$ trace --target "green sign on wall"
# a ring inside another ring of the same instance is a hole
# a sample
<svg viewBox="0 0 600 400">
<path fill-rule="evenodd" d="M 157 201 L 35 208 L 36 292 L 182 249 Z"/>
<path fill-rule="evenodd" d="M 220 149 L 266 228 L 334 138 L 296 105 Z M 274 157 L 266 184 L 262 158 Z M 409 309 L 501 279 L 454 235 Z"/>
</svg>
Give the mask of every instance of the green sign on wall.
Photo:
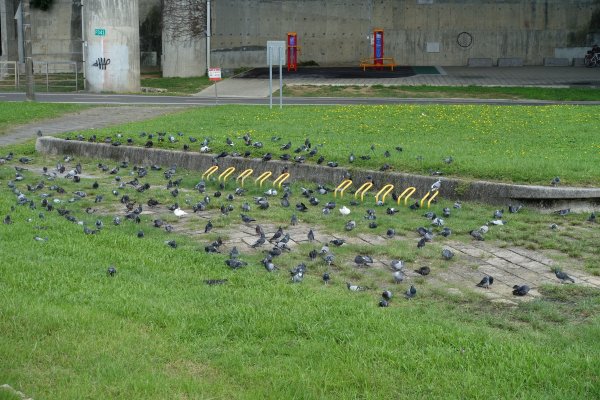
<svg viewBox="0 0 600 400">
<path fill-rule="evenodd" d="M 106 29 L 102 28 L 96 28 L 95 31 L 95 36 L 106 36 Z"/>
</svg>

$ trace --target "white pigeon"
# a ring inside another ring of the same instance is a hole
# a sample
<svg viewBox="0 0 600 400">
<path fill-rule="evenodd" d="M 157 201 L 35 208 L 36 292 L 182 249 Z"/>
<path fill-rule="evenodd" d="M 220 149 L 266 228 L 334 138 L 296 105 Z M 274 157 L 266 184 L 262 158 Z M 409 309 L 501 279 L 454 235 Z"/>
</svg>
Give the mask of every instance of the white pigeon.
<svg viewBox="0 0 600 400">
<path fill-rule="evenodd" d="M 345 206 L 343 206 L 343 207 L 339 209 L 339 211 L 342 215 L 346 216 L 350 214 L 351 210 L 349 209 Z"/>
<path fill-rule="evenodd" d="M 207 153 L 211 151 L 211 149 L 207 146 L 205 145 L 200 148 L 200 152 L 203 153 Z"/>
<path fill-rule="evenodd" d="M 179 208 L 177 208 L 174 210 L 174 214 L 178 217 L 181 217 L 188 214 L 184 211 Z"/>
<path fill-rule="evenodd" d="M 439 180 L 437 181 L 431 185 L 431 191 L 438 191 L 440 189 L 441 185 L 441 180 Z"/>
</svg>

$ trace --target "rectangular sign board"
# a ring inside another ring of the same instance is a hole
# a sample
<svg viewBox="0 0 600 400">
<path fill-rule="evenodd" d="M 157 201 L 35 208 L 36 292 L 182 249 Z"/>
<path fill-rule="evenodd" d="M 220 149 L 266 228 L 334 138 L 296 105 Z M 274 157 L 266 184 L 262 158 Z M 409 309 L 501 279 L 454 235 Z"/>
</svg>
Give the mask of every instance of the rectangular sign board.
<svg viewBox="0 0 600 400">
<path fill-rule="evenodd" d="M 106 36 L 106 29 L 102 28 L 95 28 L 95 36 Z"/>
<path fill-rule="evenodd" d="M 267 41 L 267 64 L 278 64 L 280 63 L 284 65 L 286 64 L 285 57 L 286 41 Z M 269 62 L 268 56 L 269 52 L 271 55 L 271 59 Z"/>
<path fill-rule="evenodd" d="M 221 68 L 209 68 L 208 70 L 208 74 L 209 80 L 221 80 Z"/>
</svg>

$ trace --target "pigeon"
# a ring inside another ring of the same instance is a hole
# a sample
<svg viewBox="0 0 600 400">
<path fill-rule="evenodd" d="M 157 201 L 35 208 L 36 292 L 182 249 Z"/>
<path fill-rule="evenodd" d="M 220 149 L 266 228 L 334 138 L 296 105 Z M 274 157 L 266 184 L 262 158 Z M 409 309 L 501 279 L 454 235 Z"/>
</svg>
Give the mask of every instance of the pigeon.
<svg viewBox="0 0 600 400">
<path fill-rule="evenodd" d="M 443 249 L 442 252 L 442 256 L 445 260 L 449 260 L 453 258 L 454 254 L 453 252 L 448 249 Z"/>
<path fill-rule="evenodd" d="M 531 288 L 527 285 L 518 286 L 520 285 L 514 285 L 513 288 L 513 295 L 518 296 L 523 296 L 527 295 L 530 289 Z"/>
<path fill-rule="evenodd" d="M 176 217 L 181 217 L 188 214 L 184 211 L 179 208 L 177 208 L 173 211 Z"/>
<path fill-rule="evenodd" d="M 373 264 L 373 260 L 370 256 L 366 255 L 357 255 L 354 260 L 356 264 L 361 265 Z"/>
<path fill-rule="evenodd" d="M 290 224 L 293 226 L 297 225 L 298 219 L 297 221 L 297 216 L 294 214 L 293 214 L 290 220 Z"/>
<path fill-rule="evenodd" d="M 247 262 L 237 259 L 231 258 L 233 259 L 229 259 L 225 260 L 225 264 L 231 268 L 234 269 L 238 269 L 243 267 L 247 265 Z"/>
<path fill-rule="evenodd" d="M 482 241 L 484 240 L 484 237 L 480 230 L 473 230 L 469 232 L 471 233 L 470 234 L 473 238 L 477 240 Z"/>
<path fill-rule="evenodd" d="M 392 292 L 388 290 L 384 290 L 382 293 L 382 298 L 387 301 L 389 301 L 391 300 L 393 296 Z"/>
<path fill-rule="evenodd" d="M 272 237 L 269 240 L 269 242 L 273 242 L 273 241 L 277 240 L 283 236 L 283 231 L 282 227 L 279 227 Z"/>
<path fill-rule="evenodd" d="M 266 258 L 263 260 L 263 264 L 265 268 L 268 272 L 273 272 L 279 268 L 276 266 L 275 265 L 270 258 Z"/>
<path fill-rule="evenodd" d="M 175 240 L 170 240 L 165 242 L 169 247 L 173 248 L 177 248 L 177 244 Z"/>
<path fill-rule="evenodd" d="M 307 235 L 308 240 L 311 242 L 315 240 L 315 238 L 314 233 L 312 229 L 310 229 Z"/>
<path fill-rule="evenodd" d="M 415 297 L 415 296 L 417 292 L 416 287 L 415 289 L 414 285 L 411 285 L 409 289 L 406 291 L 405 296 L 407 299 L 411 299 L 411 298 Z"/>
<path fill-rule="evenodd" d="M 383 299 L 382 298 L 379 302 L 379 307 L 387 307 L 389 306 L 389 302 L 387 300 Z"/>
<path fill-rule="evenodd" d="M 446 207 L 444 208 L 443 209 L 443 216 L 446 218 L 450 217 L 450 208 Z"/>
<path fill-rule="evenodd" d="M 204 232 L 207 233 L 211 231 L 213 227 L 212 221 L 210 219 L 207 224 L 205 226 Z"/>
<path fill-rule="evenodd" d="M 523 206 L 521 205 L 516 206 L 510 205 L 509 204 L 508 209 L 509 213 L 516 213 L 520 211 L 521 210 Z"/>
<path fill-rule="evenodd" d="M 113 277 L 116 275 L 117 271 L 115 267 L 114 266 L 110 266 L 107 270 L 107 274 L 108 276 Z"/>
<path fill-rule="evenodd" d="M 354 285 L 348 282 L 346 282 L 346 283 L 348 290 L 353 291 L 364 291 L 368 289 L 364 286 Z"/>
<path fill-rule="evenodd" d="M 308 208 L 306 206 L 304 203 L 300 202 L 301 203 L 296 204 L 296 210 L 300 212 L 306 212 Z"/>
<path fill-rule="evenodd" d="M 9 225 L 7 224 L 12 224 L 13 222 L 10 215 L 6 215 L 6 216 L 3 221 L 3 223 Z"/>
<path fill-rule="evenodd" d="M 495 279 L 491 276 L 487 276 L 486 274 L 476 286 L 479 287 L 487 289 L 489 289 L 489 286 L 493 284 L 494 280 Z"/>
<path fill-rule="evenodd" d="M 138 231 L 137 233 L 137 237 L 139 238 L 143 238 L 144 236 L 144 232 L 142 231 Z"/>
<path fill-rule="evenodd" d="M 328 284 L 330 280 L 330 276 L 329 273 L 325 272 L 322 277 L 323 282 L 326 284 Z"/>
<path fill-rule="evenodd" d="M 244 214 L 240 214 L 241 217 L 243 222 L 246 223 L 254 222 L 256 221 L 255 219 Z"/>
<path fill-rule="evenodd" d="M 565 283 L 565 281 L 570 281 L 573 283 L 575 283 L 574 279 L 564 272 L 559 269 L 556 269 L 555 272 L 556 277 L 562 282 L 560 283 Z"/>
<path fill-rule="evenodd" d="M 340 214 L 341 214 L 345 216 L 349 215 L 351 211 L 350 209 L 349 209 L 345 206 L 343 206 L 343 207 L 339 209 Z"/>
<path fill-rule="evenodd" d="M 261 235 L 257 240 L 257 241 L 250 246 L 253 248 L 254 248 L 262 246 L 266 241 L 266 237 L 263 235 Z"/>
<path fill-rule="evenodd" d="M 392 274 L 394 282 L 395 283 L 397 284 L 403 282 L 404 278 L 404 273 L 401 271 L 396 271 Z"/>
<path fill-rule="evenodd" d="M 390 264 L 393 271 L 401 271 L 403 270 L 405 266 L 404 261 L 400 260 L 392 260 Z"/>
<path fill-rule="evenodd" d="M 554 177 L 550 183 L 553 186 L 555 186 L 559 184 L 560 183 L 560 179 L 557 175 L 557 177 Z"/>
<path fill-rule="evenodd" d="M 424 266 L 414 271 L 417 273 L 423 276 L 425 276 L 429 275 L 430 271 L 430 267 Z"/>
<path fill-rule="evenodd" d="M 568 209 L 562 209 L 555 212 L 555 214 L 557 214 L 563 216 L 568 215 L 570 212 L 571 211 L 570 208 L 566 208 Z"/>
<path fill-rule="evenodd" d="M 391 228 L 387 230 L 386 235 L 388 238 L 392 238 L 394 237 L 396 232 L 395 231 L 393 228 Z"/>
<path fill-rule="evenodd" d="M 596 221 L 596 216 L 595 212 L 592 212 L 590 216 L 587 218 L 587 222 L 595 223 Z"/>
<path fill-rule="evenodd" d="M 356 222 L 353 220 L 349 221 L 345 224 L 345 229 L 346 231 L 350 231 L 354 229 L 356 226 Z"/>
<path fill-rule="evenodd" d="M 441 185 L 441 180 L 437 180 L 436 182 L 431 185 L 431 191 L 438 191 L 440 189 Z"/>
<path fill-rule="evenodd" d="M 501 210 L 495 210 L 493 216 L 493 218 L 498 219 L 502 219 L 504 211 L 503 209 Z"/>
<path fill-rule="evenodd" d="M 345 242 L 345 240 L 343 239 L 334 239 L 330 241 L 330 243 L 335 245 L 336 246 L 342 246 Z"/>
<path fill-rule="evenodd" d="M 327 265 L 331 265 L 333 264 L 335 260 L 335 256 L 333 254 L 329 253 L 327 254 L 325 254 L 323 258 Z"/>
<path fill-rule="evenodd" d="M 440 233 L 441 236 L 445 237 L 449 237 L 451 235 L 451 231 L 450 228 L 446 227 L 444 227 Z"/>
<path fill-rule="evenodd" d="M 302 282 L 304 273 L 303 271 L 299 271 L 299 272 L 292 274 L 291 279 L 292 283 L 298 283 Z"/>
<path fill-rule="evenodd" d="M 417 244 L 417 248 L 422 248 L 424 247 L 426 242 L 426 238 L 424 237 L 420 239 Z"/>
</svg>

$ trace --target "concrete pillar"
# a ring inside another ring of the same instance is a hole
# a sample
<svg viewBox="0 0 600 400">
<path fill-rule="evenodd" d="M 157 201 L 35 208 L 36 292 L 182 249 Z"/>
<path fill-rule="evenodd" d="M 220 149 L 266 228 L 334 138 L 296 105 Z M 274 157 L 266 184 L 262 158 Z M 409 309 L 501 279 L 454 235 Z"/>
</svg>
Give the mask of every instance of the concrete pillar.
<svg viewBox="0 0 600 400">
<path fill-rule="evenodd" d="M 140 67 L 138 0 L 84 0 L 84 21 L 85 37 L 87 42 L 86 53 L 86 78 L 88 91 L 93 92 L 109 91 L 114 92 L 135 92 L 140 91 Z"/>
</svg>

